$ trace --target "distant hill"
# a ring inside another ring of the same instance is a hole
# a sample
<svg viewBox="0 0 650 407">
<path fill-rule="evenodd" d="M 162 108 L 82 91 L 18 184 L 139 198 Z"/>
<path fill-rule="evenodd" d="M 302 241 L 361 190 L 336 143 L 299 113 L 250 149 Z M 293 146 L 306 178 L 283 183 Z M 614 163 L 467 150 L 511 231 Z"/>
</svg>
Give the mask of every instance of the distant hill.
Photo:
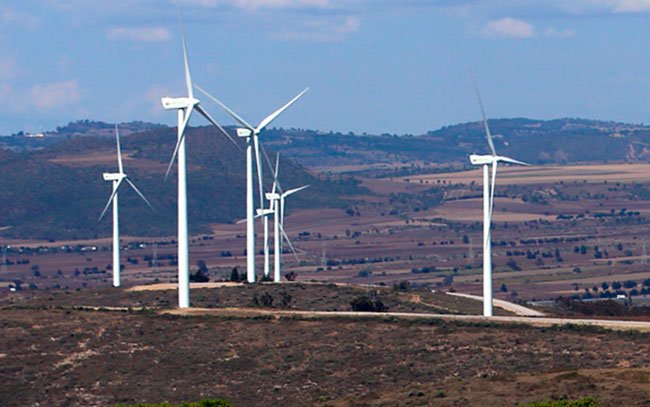
<svg viewBox="0 0 650 407">
<path fill-rule="evenodd" d="M 20 132 L 7 136 L 0 137 L 0 148 L 16 151 L 25 151 L 48 147 L 69 139 L 75 137 L 113 137 L 115 125 L 99 121 L 81 120 L 57 127 L 55 131 L 49 131 L 42 133 L 30 133 Z M 136 121 L 132 122 L 118 124 L 121 134 L 126 135 L 166 127 L 165 125 Z"/>
<path fill-rule="evenodd" d="M 99 224 L 96 220 L 110 194 L 111 184 L 102 180 L 102 172 L 114 172 L 117 166 L 114 137 L 76 136 L 49 147 L 35 151 L 15 152 L 0 150 L 0 223 L 2 235 L 23 238 L 61 239 L 68 238 L 90 238 L 110 235 L 110 215 Z M 231 222 L 244 216 L 245 156 L 210 127 L 190 128 L 187 135 L 189 217 L 191 234 L 209 231 L 208 225 L 219 222 Z M 125 170 L 158 210 L 153 214 L 125 184 L 120 196 L 121 214 L 121 229 L 124 234 L 173 235 L 176 229 L 176 188 L 175 167 L 168 181 L 164 182 L 164 173 L 175 144 L 175 129 L 161 127 L 154 130 L 123 136 L 122 142 Z M 293 196 L 288 209 L 304 207 L 343 207 L 348 205 L 346 198 L 364 191 L 352 180 L 327 180 L 313 176 L 303 167 L 288 159 L 281 161 L 281 179 L 285 188 L 309 184 L 313 187 Z M 265 167 L 266 187 L 270 186 L 270 171 Z"/>
<path fill-rule="evenodd" d="M 399 163 L 410 166 L 413 162 L 430 163 L 456 163 L 467 164 L 467 154 L 487 152 L 482 122 L 477 121 L 449 126 L 420 135 L 377 135 L 313 131 L 315 130 L 273 128 L 265 131 L 262 136 L 266 145 L 309 167 L 337 166 L 342 165 L 392 164 Z M 493 119 L 489 121 L 498 152 L 514 156 L 534 164 L 598 162 L 633 162 L 650 160 L 650 126 L 603 121 L 567 118 L 552 120 L 540 120 L 521 118 L 508 119 Z M 113 137 L 114 125 L 102 122 L 83 120 L 74 122 L 38 137 L 21 133 L 6 137 L 0 137 L 0 148 L 22 151 L 38 148 L 49 147 L 74 137 Z M 123 135 L 167 128 L 163 125 L 140 122 L 120 123 L 120 130 Z"/>
<path fill-rule="evenodd" d="M 409 164 L 415 161 L 427 163 L 467 163 L 467 155 L 473 153 L 486 153 L 487 149 L 482 122 L 471 122 L 441 128 L 421 136 L 373 135 L 360 135 L 336 133 L 327 133 L 297 129 L 271 129 L 264 134 L 267 144 L 307 166 L 376 164 L 381 163 L 398 163 Z M 498 153 L 512 156 L 534 164 L 600 162 L 630 162 L 650 160 L 650 126 L 580 119 L 537 120 L 517 118 L 513 119 L 495 119 L 489 121 Z"/>
</svg>

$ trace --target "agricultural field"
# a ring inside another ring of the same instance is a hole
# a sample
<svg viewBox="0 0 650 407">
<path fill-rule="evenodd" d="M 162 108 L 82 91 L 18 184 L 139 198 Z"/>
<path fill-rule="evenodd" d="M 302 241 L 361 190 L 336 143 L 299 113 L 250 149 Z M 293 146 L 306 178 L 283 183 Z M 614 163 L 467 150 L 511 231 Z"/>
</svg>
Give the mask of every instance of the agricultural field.
<svg viewBox="0 0 650 407">
<path fill-rule="evenodd" d="M 647 242 L 650 237 L 650 192 L 642 182 L 650 176 L 650 166 L 640 164 L 561 167 L 504 168 L 497 189 L 492 236 L 495 288 L 497 298 L 513 300 L 553 299 L 558 296 L 599 296 L 604 292 L 613 293 L 615 283 L 626 284 L 622 291 L 644 294 L 650 274 Z M 286 218 L 286 229 L 297 251 L 295 256 L 284 246 L 283 273 L 295 272 L 297 281 L 315 281 L 391 285 L 407 280 L 414 284 L 480 295 L 482 278 L 481 221 L 481 189 L 476 170 L 408 178 L 362 178 L 362 185 L 369 191 L 345 208 L 292 210 Z M 81 241 L 3 241 L 12 247 L 4 253 L 8 263 L 0 272 L 5 284 L 19 278 L 24 288 L 48 289 L 108 286 L 110 279 L 110 238 Z M 195 236 L 191 243 L 191 264 L 195 270 L 202 261 L 212 281 L 228 280 L 233 268 L 244 271 L 245 228 L 242 224 L 213 224 L 211 233 Z M 175 242 L 173 237 L 150 238 L 123 237 L 124 282 L 128 285 L 175 282 Z M 257 248 L 261 251 L 262 237 L 258 231 Z M 263 256 L 258 254 L 258 270 L 262 269 Z"/>
</svg>

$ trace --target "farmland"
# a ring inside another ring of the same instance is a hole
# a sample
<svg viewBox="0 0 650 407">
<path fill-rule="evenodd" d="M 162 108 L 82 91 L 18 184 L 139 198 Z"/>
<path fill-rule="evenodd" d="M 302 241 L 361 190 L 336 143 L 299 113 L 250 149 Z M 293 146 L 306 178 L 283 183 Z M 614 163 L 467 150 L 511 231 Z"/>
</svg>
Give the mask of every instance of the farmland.
<svg viewBox="0 0 650 407">
<path fill-rule="evenodd" d="M 643 284 L 650 276 L 650 260 L 647 255 L 649 205 L 642 182 L 648 179 L 650 166 L 644 164 L 561 167 L 504 168 L 495 203 L 493 237 L 496 295 L 501 298 L 518 300 L 549 299 L 561 295 L 600 295 L 602 283 L 634 281 L 637 293 L 645 289 Z M 288 252 L 283 256 L 284 272 L 295 271 L 298 280 L 392 285 L 403 280 L 476 294 L 481 292 L 481 189 L 476 170 L 403 178 L 370 178 L 361 180 L 361 185 L 369 191 L 345 209 L 305 209 L 291 211 L 286 220 L 286 229 L 298 250 L 297 257 Z M 21 278 L 26 286 L 34 283 L 39 289 L 63 287 L 105 286 L 109 281 L 110 239 L 83 241 L 4 241 L 14 247 L 5 254 L 12 265 L 4 268 L 4 281 Z M 125 280 L 128 285 L 175 281 L 175 246 L 173 237 L 150 238 L 124 237 Z M 211 233 L 195 236 L 191 243 L 192 266 L 204 260 L 212 280 L 227 279 L 235 266 L 243 272 L 244 224 L 212 224 Z M 257 256 L 259 268 L 263 257 Z M 262 236 L 258 234 L 258 248 Z"/>
</svg>

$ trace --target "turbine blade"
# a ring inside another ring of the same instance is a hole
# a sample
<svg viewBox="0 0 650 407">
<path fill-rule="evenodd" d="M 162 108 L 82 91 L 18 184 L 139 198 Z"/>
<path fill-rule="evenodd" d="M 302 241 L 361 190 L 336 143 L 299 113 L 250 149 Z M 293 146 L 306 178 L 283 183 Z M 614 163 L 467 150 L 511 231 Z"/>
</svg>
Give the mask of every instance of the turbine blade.
<svg viewBox="0 0 650 407">
<path fill-rule="evenodd" d="M 272 193 L 275 193 L 277 188 L 278 181 L 277 180 L 278 175 L 279 163 L 280 154 L 279 151 L 276 155 L 276 158 L 275 169 L 273 172 L 273 176 L 274 180 L 272 189 Z"/>
<path fill-rule="evenodd" d="M 166 172 L 165 176 L 165 180 L 167 180 L 181 144 L 185 137 L 185 131 L 191 115 L 193 108 L 189 108 L 185 110 L 185 116 L 183 121 L 180 125 L 179 129 L 181 136 L 176 143 L 174 151 Z"/>
<path fill-rule="evenodd" d="M 282 223 L 280 223 L 279 227 L 283 236 L 285 240 L 288 244 L 297 262 L 299 260 L 295 249 L 294 248 L 292 243 L 285 231 L 283 227 Z"/>
<path fill-rule="evenodd" d="M 229 135 L 223 127 L 210 116 L 208 112 L 199 105 L 196 105 L 195 108 L 200 114 L 204 116 L 207 120 L 221 131 L 232 143 L 239 151 L 242 151 L 241 147 L 237 144 L 233 138 Z"/>
<path fill-rule="evenodd" d="M 251 125 L 220 101 L 198 85 L 193 86 L 216 103 L 222 108 L 241 125 L 247 128 L 252 131 L 255 131 L 255 128 Z"/>
<path fill-rule="evenodd" d="M 111 204 L 119 189 L 121 185 L 122 181 L 121 179 L 120 181 L 118 181 L 117 187 L 113 190 L 101 214 L 98 219 L 99 223 L 103 218 Z"/>
<path fill-rule="evenodd" d="M 306 185 L 304 186 L 286 191 L 283 195 L 285 197 L 286 197 L 294 193 L 298 192 L 307 188 L 311 186 L 310 185 Z"/>
<path fill-rule="evenodd" d="M 149 201 L 144 195 L 135 185 L 128 177 L 124 179 L 142 199 L 151 209 L 152 211 L 156 212 L 155 208 L 153 207 Z"/>
<path fill-rule="evenodd" d="M 117 149 L 118 167 L 120 173 L 123 174 L 123 165 L 122 161 L 121 150 L 119 132 L 117 124 L 116 123 L 115 128 L 116 139 Z"/>
<path fill-rule="evenodd" d="M 273 167 L 270 160 L 268 155 L 263 145 L 260 145 L 263 155 L 273 175 L 274 183 L 274 187 L 278 187 L 277 188 L 282 194 L 282 188 L 278 178 L 279 164 L 279 152 L 277 157 L 276 158 L 276 165 L 275 170 Z M 272 191 L 275 192 L 275 189 Z"/>
<path fill-rule="evenodd" d="M 258 188 L 260 204 L 260 209 L 264 209 L 264 200 L 262 170 L 262 164 L 260 158 L 260 150 L 259 137 L 255 134 L 253 134 L 253 139 L 255 158 L 257 172 L 258 184 Z"/>
<path fill-rule="evenodd" d="M 307 92 L 310 88 L 307 88 L 304 90 L 283 106 L 262 120 L 255 130 L 257 132 L 259 132 L 274 120 L 283 112 L 290 106 Z"/>
<path fill-rule="evenodd" d="M 496 156 L 496 152 L 490 131 L 482 100 L 475 78 L 472 73 L 472 79 L 474 87 L 480 107 L 483 119 L 483 123 L 484 125 L 487 142 L 489 147 L 492 154 Z"/>
<path fill-rule="evenodd" d="M 511 164 L 519 165 L 524 166 L 531 166 L 531 164 L 513 159 L 508 157 L 499 157 L 499 161 L 502 161 Z"/>
<path fill-rule="evenodd" d="M 181 14 L 179 9 L 179 22 L 181 34 L 183 54 L 185 79 L 188 97 L 193 98 L 194 97 L 191 77 L 188 59 L 187 53 L 187 49 L 185 37 L 184 26 Z"/>
<path fill-rule="evenodd" d="M 236 224 L 241 224 L 247 222 L 247 218 L 244 218 L 237 221 Z M 265 216 L 262 214 L 257 214 L 252 218 L 255 219 Z"/>
</svg>

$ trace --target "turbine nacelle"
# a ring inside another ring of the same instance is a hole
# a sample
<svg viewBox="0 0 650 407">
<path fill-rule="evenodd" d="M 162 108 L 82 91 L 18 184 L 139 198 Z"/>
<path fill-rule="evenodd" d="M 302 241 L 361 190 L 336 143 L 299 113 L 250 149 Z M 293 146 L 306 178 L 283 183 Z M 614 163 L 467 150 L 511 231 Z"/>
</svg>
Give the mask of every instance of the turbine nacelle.
<svg viewBox="0 0 650 407">
<path fill-rule="evenodd" d="M 275 200 L 279 200 L 280 198 L 280 194 L 276 193 L 266 193 L 265 196 L 267 200 L 271 201 Z"/>
<path fill-rule="evenodd" d="M 169 97 L 162 97 L 161 100 L 163 108 L 167 110 L 172 110 L 185 109 L 193 107 L 199 104 L 200 101 L 198 99 L 191 97 L 179 97 L 175 98 Z"/>
<path fill-rule="evenodd" d="M 500 162 L 517 165 L 526 166 L 530 166 L 530 164 L 517 160 L 508 157 L 495 155 L 479 155 L 473 154 L 469 156 L 470 162 L 474 165 L 489 165 L 495 163 Z"/>
<path fill-rule="evenodd" d="M 473 154 L 468 157 L 472 165 L 489 165 L 496 161 L 496 156 L 488 155 L 481 155 Z"/>
<path fill-rule="evenodd" d="M 126 178 L 126 174 L 122 173 L 103 173 L 103 179 L 106 181 L 120 181 L 125 178 Z"/>
<path fill-rule="evenodd" d="M 237 128 L 236 130 L 238 138 L 239 137 L 246 138 L 251 136 L 253 133 L 254 132 L 249 129 L 245 128 Z"/>
</svg>

